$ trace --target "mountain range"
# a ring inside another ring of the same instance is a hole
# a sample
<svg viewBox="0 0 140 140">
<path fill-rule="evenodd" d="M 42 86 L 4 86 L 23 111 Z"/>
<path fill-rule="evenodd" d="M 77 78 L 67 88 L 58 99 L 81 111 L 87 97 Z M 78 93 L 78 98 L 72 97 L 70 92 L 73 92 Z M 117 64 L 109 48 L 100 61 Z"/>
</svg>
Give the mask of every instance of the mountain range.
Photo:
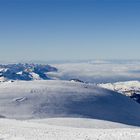
<svg viewBox="0 0 140 140">
<path fill-rule="evenodd" d="M 47 72 L 54 72 L 58 70 L 56 68 L 49 65 L 35 64 L 24 64 L 18 63 L 20 64 L 14 64 L 0 65 L 0 81 L 13 80 L 26 80 L 26 81 L 38 79 L 38 80 L 45 79 L 43 80 L 50 79 L 47 75 Z"/>
</svg>

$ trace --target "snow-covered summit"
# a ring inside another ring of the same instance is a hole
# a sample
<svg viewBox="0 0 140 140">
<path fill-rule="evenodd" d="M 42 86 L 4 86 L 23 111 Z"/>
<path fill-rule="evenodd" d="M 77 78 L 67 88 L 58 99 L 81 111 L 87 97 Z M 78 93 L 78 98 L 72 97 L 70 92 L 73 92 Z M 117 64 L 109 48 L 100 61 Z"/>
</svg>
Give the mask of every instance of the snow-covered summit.
<svg viewBox="0 0 140 140">
<path fill-rule="evenodd" d="M 31 80 L 44 79 L 49 79 L 46 73 L 49 72 L 57 71 L 57 69 L 56 68 L 49 65 L 35 64 L 22 64 L 18 63 L 20 64 L 12 64 L 4 65 L 0 65 L 0 81 L 13 80 L 27 80 L 27 81 Z"/>
<path fill-rule="evenodd" d="M 120 82 L 112 83 L 98 84 L 98 86 L 108 89 L 122 93 L 128 96 L 130 96 L 134 93 L 140 93 L 140 82 L 138 81 L 127 81 L 125 82 Z"/>
<path fill-rule="evenodd" d="M 116 91 L 127 96 L 129 96 L 135 100 L 139 103 L 140 103 L 140 82 L 138 81 L 128 81 L 124 82 L 120 82 L 112 83 L 98 84 L 98 86 L 114 91 Z"/>
</svg>

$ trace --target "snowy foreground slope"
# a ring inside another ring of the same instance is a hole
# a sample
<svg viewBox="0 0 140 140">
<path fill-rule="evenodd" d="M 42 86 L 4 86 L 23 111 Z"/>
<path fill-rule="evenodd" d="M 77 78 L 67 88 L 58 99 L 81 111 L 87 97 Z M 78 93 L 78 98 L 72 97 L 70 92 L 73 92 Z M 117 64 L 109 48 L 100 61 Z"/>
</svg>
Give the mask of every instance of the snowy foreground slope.
<svg viewBox="0 0 140 140">
<path fill-rule="evenodd" d="M 132 125 L 136 126 L 140 126 L 140 112 L 139 110 L 140 106 L 127 97 L 116 92 L 101 88 L 95 85 L 91 84 L 80 83 L 74 82 L 55 80 L 51 80 L 47 81 L 40 80 L 38 81 L 31 81 L 27 82 L 21 81 L 17 81 L 10 83 L 6 82 L 0 84 L 0 116 L 4 118 L 23 119 L 45 118 L 60 117 L 73 117 L 88 118 L 104 120 Z"/>
<path fill-rule="evenodd" d="M 39 80 L 37 81 L 22 81 L 8 82 L 0 83 L 0 140 L 92 140 L 96 139 L 103 140 L 105 139 L 110 140 L 122 140 L 132 140 L 130 139 L 139 140 L 140 138 L 140 117 L 139 104 L 131 100 L 130 98 L 116 92 L 101 88 L 93 84 L 89 84 L 76 82 L 56 80 L 49 80 L 47 81 Z"/>
<path fill-rule="evenodd" d="M 30 121 L 20 121 L 14 120 L 0 119 L 0 140 L 133 140 L 139 140 L 140 138 L 140 129 L 136 128 L 126 128 L 106 129 L 99 129 L 81 128 L 66 127 L 62 126 L 50 125 L 43 123 L 34 122 Z M 99 124 L 103 122 L 102 121 L 100 122 L 97 121 Z M 104 122 L 104 124 L 108 124 L 108 122 Z M 66 121 L 70 121 L 72 119 L 70 119 Z"/>
</svg>

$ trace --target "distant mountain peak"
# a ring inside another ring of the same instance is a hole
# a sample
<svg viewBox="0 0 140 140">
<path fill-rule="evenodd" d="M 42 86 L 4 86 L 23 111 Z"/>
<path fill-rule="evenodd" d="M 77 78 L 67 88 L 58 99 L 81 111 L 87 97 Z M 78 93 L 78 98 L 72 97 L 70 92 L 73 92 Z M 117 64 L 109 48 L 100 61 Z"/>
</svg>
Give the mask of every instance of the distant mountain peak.
<svg viewBox="0 0 140 140">
<path fill-rule="evenodd" d="M 0 65 L 0 79 L 1 81 L 6 79 L 9 80 L 28 80 L 26 81 L 33 80 L 43 79 L 46 80 L 50 78 L 47 76 L 47 72 L 57 71 L 57 69 L 56 68 L 49 65 L 39 64 L 32 64 L 24 63 L 26 64 L 17 63 L 19 64 L 14 64 Z"/>
</svg>

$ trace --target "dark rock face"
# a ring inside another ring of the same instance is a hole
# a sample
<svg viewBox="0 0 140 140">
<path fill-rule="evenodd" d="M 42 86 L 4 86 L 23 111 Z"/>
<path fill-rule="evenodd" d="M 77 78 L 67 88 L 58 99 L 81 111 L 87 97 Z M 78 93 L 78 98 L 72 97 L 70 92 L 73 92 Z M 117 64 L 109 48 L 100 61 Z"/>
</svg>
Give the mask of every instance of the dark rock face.
<svg viewBox="0 0 140 140">
<path fill-rule="evenodd" d="M 131 98 L 137 102 L 140 103 L 140 94 L 137 94 L 135 93 L 131 96 L 129 97 Z"/>
<path fill-rule="evenodd" d="M 49 65 L 33 64 L 9 64 L 7 65 L 0 65 L 0 69 L 1 69 L 0 73 L 0 77 L 3 77 L 9 80 L 25 80 L 30 81 L 28 80 L 33 80 L 34 78 L 32 74 L 35 73 L 33 74 L 39 75 L 37 76 L 41 79 L 44 79 L 45 80 L 50 78 L 46 76 L 48 75 L 45 73 L 53 71 L 57 71 L 57 69 L 56 68 Z"/>
<path fill-rule="evenodd" d="M 82 83 L 86 83 L 84 81 L 77 79 L 70 79 L 70 81 L 78 82 Z"/>
</svg>

